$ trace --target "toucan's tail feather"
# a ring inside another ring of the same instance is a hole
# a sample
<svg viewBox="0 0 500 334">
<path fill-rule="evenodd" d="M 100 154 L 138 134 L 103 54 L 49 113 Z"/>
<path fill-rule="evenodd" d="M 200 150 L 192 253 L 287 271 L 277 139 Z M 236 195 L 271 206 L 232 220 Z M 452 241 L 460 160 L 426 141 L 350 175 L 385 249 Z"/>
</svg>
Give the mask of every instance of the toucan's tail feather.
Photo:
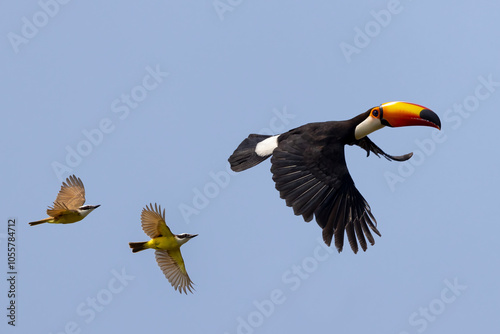
<svg viewBox="0 0 500 334">
<path fill-rule="evenodd" d="M 130 242 L 129 245 L 132 250 L 133 253 L 135 253 L 146 249 L 145 244 L 148 242 Z"/>
<path fill-rule="evenodd" d="M 267 159 L 270 155 L 265 156 L 261 156 L 256 153 L 255 150 L 258 143 L 270 137 L 270 135 L 251 134 L 245 139 L 241 143 L 229 158 L 228 160 L 230 164 L 233 171 L 238 172 L 243 171 L 254 166 Z"/>
</svg>

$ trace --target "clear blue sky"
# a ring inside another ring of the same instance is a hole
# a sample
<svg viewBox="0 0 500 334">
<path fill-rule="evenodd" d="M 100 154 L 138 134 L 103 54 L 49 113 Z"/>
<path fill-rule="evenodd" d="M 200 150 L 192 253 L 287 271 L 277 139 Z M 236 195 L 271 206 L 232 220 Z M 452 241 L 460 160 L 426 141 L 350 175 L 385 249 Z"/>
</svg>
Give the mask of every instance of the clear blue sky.
<svg viewBox="0 0 500 334">
<path fill-rule="evenodd" d="M 80 1 L 33 0 L 0 4 L 1 127 L 0 244 L 1 333 L 107 333 L 111 332 L 228 333 L 293 333 L 314 332 L 362 333 L 442 333 L 493 332 L 500 329 L 498 267 L 500 225 L 495 211 L 498 206 L 498 116 L 500 101 L 500 4 L 489 1 L 455 2 L 450 7 L 434 1 L 373 1 L 363 4 L 317 1 L 215 1 L 146 1 Z M 420 127 L 380 130 L 369 137 L 390 154 L 416 153 L 405 165 L 373 157 L 356 147 L 346 147 L 347 162 L 356 185 L 371 206 L 382 235 L 366 253 L 338 252 L 322 247 L 320 227 L 293 215 L 273 186 L 269 161 L 240 174 L 228 173 L 227 158 L 249 133 L 277 133 L 309 122 L 349 119 L 375 105 L 394 100 L 410 101 L 433 109 L 442 119 L 443 131 Z M 127 242 L 148 240 L 140 226 L 140 210 L 151 201 L 166 207 L 167 223 L 174 233 L 200 234 L 181 249 L 197 292 L 186 296 L 174 291 L 157 266 L 152 250 L 132 255 Z M 46 217 L 45 210 L 54 201 L 63 179 L 74 173 L 84 181 L 88 203 L 102 206 L 77 224 L 28 226 L 28 222 Z M 7 218 L 17 218 L 17 327 L 7 326 Z"/>
</svg>

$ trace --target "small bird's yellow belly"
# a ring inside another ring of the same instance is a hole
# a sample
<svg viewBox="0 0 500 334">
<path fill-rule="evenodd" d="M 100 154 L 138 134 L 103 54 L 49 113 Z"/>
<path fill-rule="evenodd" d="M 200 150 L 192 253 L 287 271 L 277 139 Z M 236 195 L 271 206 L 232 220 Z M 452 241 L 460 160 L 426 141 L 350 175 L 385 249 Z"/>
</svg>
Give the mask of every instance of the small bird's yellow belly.
<svg viewBox="0 0 500 334">
<path fill-rule="evenodd" d="M 54 218 L 53 222 L 51 223 L 60 224 L 65 224 L 74 223 L 79 221 L 85 218 L 76 212 L 70 212 L 72 213 L 67 213 Z"/>
<path fill-rule="evenodd" d="M 168 250 L 172 250 L 180 248 L 179 244 L 178 244 L 174 238 L 160 237 L 156 237 L 158 238 L 154 238 L 147 242 L 147 244 L 146 244 L 148 248 L 157 249 Z"/>
</svg>

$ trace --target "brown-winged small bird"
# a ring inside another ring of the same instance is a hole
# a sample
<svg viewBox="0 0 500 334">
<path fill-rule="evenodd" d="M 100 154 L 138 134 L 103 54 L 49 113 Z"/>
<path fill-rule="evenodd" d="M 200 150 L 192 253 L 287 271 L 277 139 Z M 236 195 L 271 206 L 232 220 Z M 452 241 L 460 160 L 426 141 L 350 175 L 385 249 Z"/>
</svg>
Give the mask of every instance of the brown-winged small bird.
<svg viewBox="0 0 500 334">
<path fill-rule="evenodd" d="M 91 212 L 101 205 L 84 205 L 85 201 L 85 191 L 84 186 L 80 178 L 78 178 L 74 175 L 70 175 L 63 183 L 56 199 L 54 202 L 53 207 L 49 207 L 47 211 L 49 217 L 38 221 L 30 222 L 29 225 L 32 226 L 44 223 L 63 224 L 75 223 L 83 219 Z"/>
<path fill-rule="evenodd" d="M 192 238 L 198 236 L 185 233 L 177 235 L 174 235 L 166 224 L 165 219 L 165 210 L 161 211 L 161 207 L 155 203 L 154 210 L 152 204 L 143 209 L 141 216 L 142 229 L 152 240 L 145 242 L 130 242 L 129 245 L 134 253 L 150 248 L 155 250 L 156 261 L 166 277 L 173 287 L 181 293 L 183 292 L 187 294 L 187 289 L 192 293 L 193 283 L 187 273 L 180 250 L 181 246 Z"/>
</svg>

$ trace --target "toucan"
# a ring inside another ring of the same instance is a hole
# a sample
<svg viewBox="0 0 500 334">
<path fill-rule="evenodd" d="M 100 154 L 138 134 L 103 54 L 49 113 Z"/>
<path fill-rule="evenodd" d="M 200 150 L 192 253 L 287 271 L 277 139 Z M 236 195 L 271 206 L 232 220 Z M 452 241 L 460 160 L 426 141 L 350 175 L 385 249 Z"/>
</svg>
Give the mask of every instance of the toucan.
<svg viewBox="0 0 500 334">
<path fill-rule="evenodd" d="M 330 247 L 333 238 L 338 252 L 342 252 L 345 234 L 354 253 L 358 253 L 358 242 L 364 252 L 367 248 L 367 239 L 372 246 L 375 242 L 371 231 L 380 236 L 375 219 L 368 204 L 356 187 L 346 165 L 344 147 L 348 145 L 356 145 L 367 151 L 367 157 L 371 152 L 378 157 L 382 156 L 391 161 L 405 161 L 411 158 L 412 153 L 399 156 L 393 156 L 386 153 L 371 141 L 367 135 L 386 126 L 392 127 L 413 126 L 429 126 L 441 130 L 441 123 L 437 114 L 424 106 L 406 102 L 388 102 L 372 108 L 350 120 L 309 123 L 277 135 L 250 134 L 236 149 L 228 160 L 233 171 L 239 172 L 255 166 L 271 156 L 271 170 L 273 179 L 282 199 L 286 200 L 286 205 L 293 208 L 295 215 L 301 215 L 306 222 L 310 222 L 314 217 L 321 228 L 324 242 Z"/>
</svg>

